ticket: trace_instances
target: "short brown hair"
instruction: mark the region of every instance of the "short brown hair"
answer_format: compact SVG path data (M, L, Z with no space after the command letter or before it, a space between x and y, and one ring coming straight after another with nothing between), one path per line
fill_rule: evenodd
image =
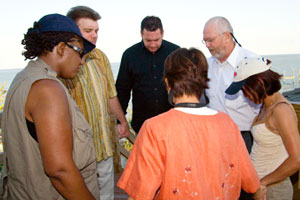
M196 95L199 99L202 94L204 89L208 88L207 82L209 81L207 74L208 70L208 66L206 58L200 50L193 48L188 49L184 48L179 48L170 54L167 58L165 62L165 73L164 78L168 81L168 85L174 93L174 97L180 97L184 95L184 94L189 96Z
M75 22L81 18L88 18L93 20L96 21L100 19L101 19L101 17L98 12L86 6L75 6L77 7L73 7L68 11L67 16L73 19Z
M281 85L280 81L281 75L271 70L267 70L267 71L257 74L253 75L246 79L246 81L242 88L244 95L245 96L250 99L252 99L248 97L251 95L254 101L254 103L262 103L264 99L265 99L267 95L270 96L281 89Z

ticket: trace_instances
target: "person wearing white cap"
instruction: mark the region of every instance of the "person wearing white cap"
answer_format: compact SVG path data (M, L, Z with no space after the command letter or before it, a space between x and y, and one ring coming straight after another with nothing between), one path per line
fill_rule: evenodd
M260 111L253 123L251 130L254 138L254 142L250 156L253 164L257 172L261 182L262 187L267 187L267 199L278 200L286 199L291 200L293 197L293 187L289 178L293 174L300 168L300 139L297 124L297 117L293 107L279 92L281 86L280 81L281 75L271 70L271 62L263 58L246 58L239 63L235 70L233 82L225 92L230 95L235 94L241 90L245 96L255 104L262 104Z

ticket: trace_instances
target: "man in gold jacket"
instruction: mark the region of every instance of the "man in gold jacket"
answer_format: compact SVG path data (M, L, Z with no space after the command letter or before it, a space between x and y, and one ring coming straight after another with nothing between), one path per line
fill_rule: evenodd
M71 95L77 103L91 127L94 135L94 141L96 152L97 170L99 175L98 179L100 190L100 198L106 200L106 199L113 200L114 198L114 178L113 155L113 145L112 141L114 136L113 132L114 128L110 119L110 114L113 113L121 123L118 126L119 138L125 137L129 137L129 126L119 103L109 60L105 54L99 49L96 48L87 55L84 64L75 78L71 80L63 80ZM97 20L101 18L99 14L91 8L83 6L78 6L70 9L67 16L73 19L79 27L84 38L85 38L95 45L98 38L98 24Z

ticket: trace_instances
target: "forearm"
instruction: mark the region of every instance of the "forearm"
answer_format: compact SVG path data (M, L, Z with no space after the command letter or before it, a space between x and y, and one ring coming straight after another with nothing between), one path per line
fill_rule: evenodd
M111 111L121 123L127 123L126 117L125 116L118 99L116 95L115 97L113 97L109 99L110 109Z
M119 139L126 137L128 137L130 134L129 130L129 126L125 116L119 102L117 97L114 97L110 99L110 105L111 111L117 118L120 122L122 124L118 124L118 129Z
M77 200L83 199L90 200L95 199L88 189L80 173L76 167L77 166L73 166L72 168L55 172L51 175L49 175L50 180L58 192L66 199L70 199L74 200L79 199Z
M262 178L261 180L261 184L267 186L281 181L295 173L300 168L299 163L299 162L296 158L292 158L290 157L286 159L276 170Z

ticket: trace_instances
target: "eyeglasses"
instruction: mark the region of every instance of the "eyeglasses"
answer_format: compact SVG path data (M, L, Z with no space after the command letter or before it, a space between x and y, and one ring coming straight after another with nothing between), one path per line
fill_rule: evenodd
M207 43L212 43L215 39L224 34L224 33L218 35L212 39L202 40L202 42L205 46Z
M78 53L79 53L80 57L80 58L84 58L82 57L86 54L85 53L84 49L82 49L76 46L71 45L67 43L64 43L70 48L71 48Z

